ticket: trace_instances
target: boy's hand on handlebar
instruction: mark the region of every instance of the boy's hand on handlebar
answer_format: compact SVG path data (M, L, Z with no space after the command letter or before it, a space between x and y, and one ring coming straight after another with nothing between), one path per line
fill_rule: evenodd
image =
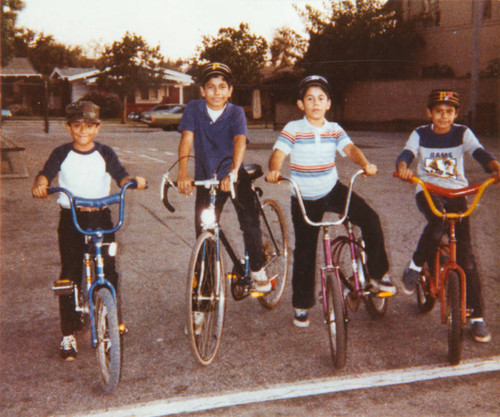
M371 163L367 163L363 168L364 172L364 175L369 176L375 176L378 171L378 170L377 166Z
M237 172L233 171L232 171L220 182L220 187L223 192L231 192L231 185L233 182L233 184L237 182Z
M191 177L187 176L186 177L182 176L178 176L177 180L177 184L178 192L183 194L187 196L191 195L193 191L193 187L192 184L194 180Z
M413 176L413 174L412 170L405 166L398 166L398 168L397 172L400 179L404 181L410 181Z
M278 183L280 180L281 176L281 172L278 170L272 170L274 171L269 171L266 175L266 181L270 183Z
M137 183L137 189L140 190L147 188L147 181L145 178L138 176L134 177L134 178Z
M32 191L32 193L33 197L38 198L46 198L48 195L48 191L47 193L48 186L46 185L41 185L37 186L33 186Z

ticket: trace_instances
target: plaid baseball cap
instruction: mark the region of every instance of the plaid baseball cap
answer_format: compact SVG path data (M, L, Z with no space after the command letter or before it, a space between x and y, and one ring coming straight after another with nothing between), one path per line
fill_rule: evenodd
M90 123L100 123L99 117L100 109L97 105L92 102L88 101L80 101L69 104L66 108L66 120L69 122L80 122L82 121Z
M448 104L453 106L458 109L460 105L459 99L459 95L456 91L444 89L436 89L431 92L428 99L428 108L430 109L434 106L440 104Z
M230 82L232 82L232 72L230 68L225 64L217 62L213 62L215 63L210 63L203 66L200 72L200 76L199 77L201 84L204 84L210 77L215 76L222 76L226 78Z
M331 96L331 89L328 81L325 77L318 75L311 75L306 77L300 82L299 87L299 96L302 98L309 87L314 86L319 86L327 93L330 98Z

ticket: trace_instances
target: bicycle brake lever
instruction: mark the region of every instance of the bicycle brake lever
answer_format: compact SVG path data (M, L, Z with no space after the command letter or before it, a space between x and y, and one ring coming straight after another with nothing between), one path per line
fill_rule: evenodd
M172 205L168 200L168 191L171 187L175 187L175 184L169 179L167 174L166 173L163 177L162 185L161 190L161 199L163 203L163 204L170 212L174 213L175 209Z

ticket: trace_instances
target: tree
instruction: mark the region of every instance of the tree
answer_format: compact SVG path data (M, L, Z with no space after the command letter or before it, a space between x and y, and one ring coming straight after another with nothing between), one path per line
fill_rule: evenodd
M307 49L308 44L306 39L287 26L283 26L283 27L276 29L273 39L270 46L271 60L272 65L281 68L291 66L296 63L297 60L302 58Z
M122 115L122 123L125 123L127 100L128 96L134 96L137 89L153 87L160 85L163 79L165 64L163 55L160 53L159 46L154 47L150 47L144 39L140 36L126 32L121 41L116 41L106 47L104 52L98 61L98 68L104 71L98 78L98 83L108 91L112 91L118 94L123 104Z
M251 84L259 80L261 70L265 64L265 59L268 48L267 42L263 37L252 34L247 23L240 23L239 28L220 28L216 37L204 36L202 40L202 46L198 48L198 56L192 66L193 68L197 67L198 63L205 61L210 62L222 62L230 66L235 83L244 84Z
M1 0L1 62L2 66L6 65L13 55L14 57L12 41L17 31L15 26L17 18L17 14L24 8L24 0Z
M14 55L20 57L28 57L33 65L38 71L47 76L52 72L55 67L65 67L63 66L76 67L80 66L84 67L93 65L93 60L88 59L83 53L81 47L71 47L56 41L52 35L46 35L43 33L36 33L30 29L20 28L12 40L12 44Z
M346 0L336 1L332 0L327 11L321 11L308 6L303 10L299 10L310 36L309 47L301 63L308 74L314 73L325 75L333 85L336 94L340 99L349 83L358 80L404 77L409 66L413 66L413 58L418 50L424 46L424 42L415 30L416 20L403 20L395 11L384 9L382 0Z

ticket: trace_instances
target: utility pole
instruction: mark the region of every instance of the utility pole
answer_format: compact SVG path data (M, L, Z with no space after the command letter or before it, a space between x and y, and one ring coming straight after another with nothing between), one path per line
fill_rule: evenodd
M472 48L471 78L470 102L467 114L468 114L468 121L472 128L475 129L477 121L477 107L479 83L479 69L480 47L480 40L482 20L484 11L484 0L473 0L474 9L473 23Z

